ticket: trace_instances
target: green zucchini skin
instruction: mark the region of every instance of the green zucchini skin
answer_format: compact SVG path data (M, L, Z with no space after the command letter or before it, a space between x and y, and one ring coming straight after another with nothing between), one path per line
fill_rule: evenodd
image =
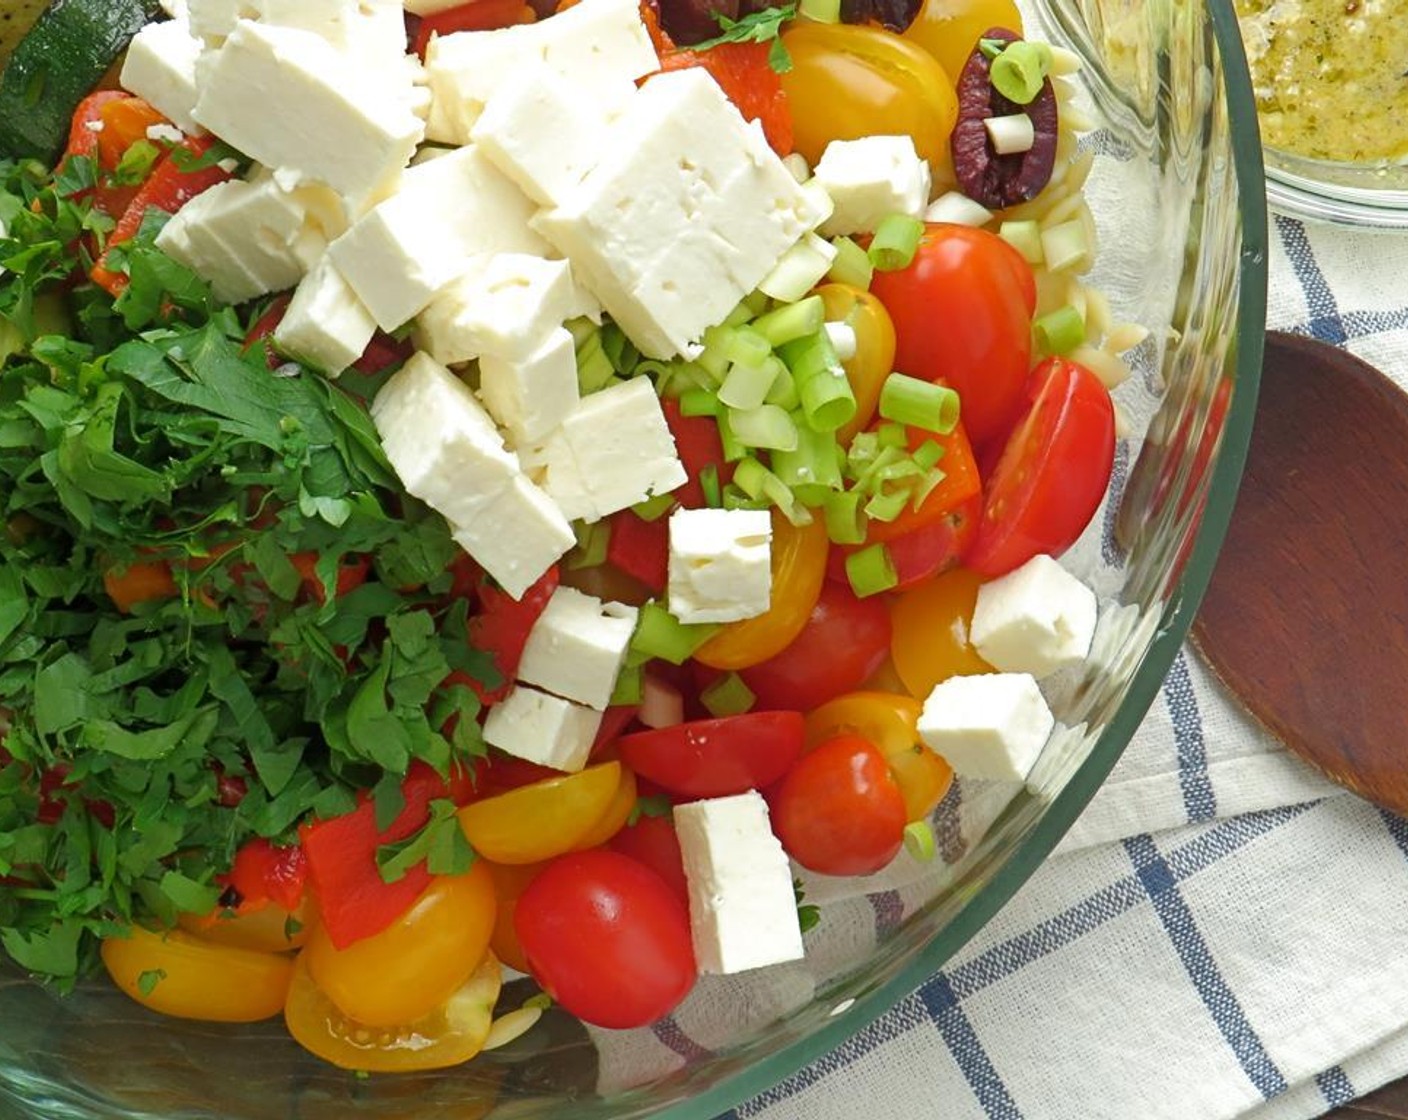
M74 110L126 48L133 36L160 11L156 0L53 0L16 48L0 78L0 156L33 157L52 162L63 151Z

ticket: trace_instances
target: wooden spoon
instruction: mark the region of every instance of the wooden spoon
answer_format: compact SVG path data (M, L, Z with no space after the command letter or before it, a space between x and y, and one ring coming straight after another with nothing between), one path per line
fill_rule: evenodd
M1194 641L1221 679L1286 746L1331 778L1384 807L1408 814L1408 398L1386 376L1342 349L1301 336L1268 332L1256 422L1238 501L1212 582L1192 629Z

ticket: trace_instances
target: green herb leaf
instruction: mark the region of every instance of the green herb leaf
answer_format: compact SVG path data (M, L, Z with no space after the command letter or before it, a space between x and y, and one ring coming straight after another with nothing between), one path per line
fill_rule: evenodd
M778 7L770 7L735 20L719 12L712 13L722 29L721 35L693 45L692 50L706 50L726 43L741 42L772 43L768 56L769 65L777 73L789 72L793 65L790 55L780 37L783 23L794 18L797 11L795 2Z

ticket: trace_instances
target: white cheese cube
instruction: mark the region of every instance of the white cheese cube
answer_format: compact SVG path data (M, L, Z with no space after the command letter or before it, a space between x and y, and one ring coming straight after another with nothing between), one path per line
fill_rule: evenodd
M300 29L316 34L342 53L355 55L367 63L366 78L374 80L382 76L376 69L394 70L406 53L404 10L398 0L258 0L261 11L260 20L267 24Z
M1043 553L1005 575L980 586L970 627L970 639L984 659L1001 672L1028 673L1039 679L1065 667L1078 664L1087 656L1094 638L1098 609L1094 592L1052 558Z
M510 690L503 700L490 708L484 724L484 738L487 743L519 758L558 770L574 773L583 769L587 763L602 717L599 711L520 685Z
M519 680L602 711L609 703L636 625L638 611L633 607L607 602L565 586L557 588L530 632L518 668Z
M647 377L637 377L587 396L546 442L542 453L543 485L569 518L594 522L655 495L670 492L688 481L654 387Z
M600 519L596 506L583 480L563 428L559 426L540 440L519 444L515 449L526 475L544 490L569 521L582 520L592 522Z
M515 599L520 598L549 568L576 544L572 529L562 512L543 490L520 473L468 523L452 523L454 539Z
M819 226L823 236L873 232L884 218L893 214L903 214L922 219L929 202L931 175L927 162L918 156L911 137L876 135L848 141L831 141L815 169L815 181L824 188L834 204L833 214Z
M549 248L527 225L534 206L473 147L467 147L407 170L396 194L375 206L329 247L334 261L384 330L394 330L425 309L439 290L464 271L471 258L501 252L540 255Z
M348 286L329 258L324 256L300 283L283 317L274 332L274 339L282 349L334 378L359 359L375 334L376 326L369 312Z
M953 677L936 685L924 703L917 730L923 742L947 761L958 775L977 779L1023 781L1035 763L1054 726L1054 718L1032 675L1003 673Z
M669 519L668 603L670 612L683 623L731 622L758 616L769 610L771 589L771 516L766 510L677 509Z
M191 30L195 35L214 40L222 40L234 30L236 22L242 18L257 18L262 7L257 0L187 0L186 8Z
M779 259L809 228L809 202L780 159L768 148L759 130L748 125L707 73L697 68L651 77L610 132L607 151L566 202L536 218L535 227L572 261L574 273L647 356L664 359L691 352L705 329L720 321L773 270Z
M342 54L318 36L299 29L270 26L242 20L200 69L200 96L193 112L195 120L250 157L276 170L286 187L310 180L327 184L357 207L379 196L394 184L424 135L424 124L406 105L411 95L409 74L399 82L406 99L386 96L394 81L367 81L357 57ZM271 111L270 97L278 97L278 111Z
M700 972L726 975L802 958L804 951L790 865L782 846L770 829L767 805L760 793L752 791L739 795L696 802L675 806L674 816L688 887L693 944Z
M184 19L178 19L148 24L134 37L127 50L120 77L122 87L146 101L187 132L201 131L192 114L198 99L196 79L196 62L203 49L203 43L193 35L189 23Z
M569 263L520 253L499 253L484 266L470 271L441 290L419 316L418 324L424 348L443 364L456 364L485 354L507 359L524 358L542 345L546 337L569 317L575 303L574 286Z
M502 173L510 177L533 201L546 206L560 205L580 183L604 149L608 122L586 94L544 66L523 71L493 95L470 133L474 141Z
M523 358L507 359L486 355L480 359L480 394L489 411L501 425L508 429L517 446L542 438L562 423L580 401L574 340L566 328L558 327L550 332L541 346Z
M543 65L582 90L583 101L607 113L617 111L633 97L633 80L660 68L658 56L641 18L636 0L585 0L541 22L491 31L461 32L432 38L426 53L426 71L433 100L427 125L431 140L460 144L469 142L474 125L492 96L527 66Z

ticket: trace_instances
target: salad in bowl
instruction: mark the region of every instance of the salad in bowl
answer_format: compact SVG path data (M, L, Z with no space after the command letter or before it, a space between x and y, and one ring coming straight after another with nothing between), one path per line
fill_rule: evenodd
M1097 256L1074 53L1030 38L1007 0L923 12L823 0L773 8L581 0L546 9L513 2L189 0L153 17L139 5L102 5L106 48L125 51L116 88L43 82L22 128L6 118L0 178L0 464L5 502L0 558L0 941L14 966L62 993L96 972L157 1014L222 1024L282 1018L293 1041L328 1064L364 1074L440 1070L515 1041L554 1003L597 1032L657 1025L707 976L733 976L801 959L826 909L807 900L816 883L879 875L936 857L933 817L955 777L1020 790L1061 734L1046 684L1086 662L1107 605L1059 562L1104 502L1114 462L1124 353L1146 342L1084 278ZM73 0L43 17L0 82L0 102L75 33Z

